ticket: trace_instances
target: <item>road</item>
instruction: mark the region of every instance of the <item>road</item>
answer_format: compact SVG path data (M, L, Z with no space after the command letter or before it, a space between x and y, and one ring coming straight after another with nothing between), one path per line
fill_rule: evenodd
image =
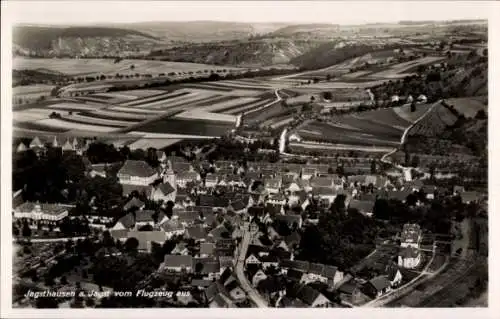
M267 301L263 299L261 295L253 288L246 277L244 273L244 266L246 254L251 240L251 234L248 230L244 230L244 235L241 244L240 254L237 262L236 269L236 274L241 285L243 289L247 294L250 299L260 308L264 308L268 307Z

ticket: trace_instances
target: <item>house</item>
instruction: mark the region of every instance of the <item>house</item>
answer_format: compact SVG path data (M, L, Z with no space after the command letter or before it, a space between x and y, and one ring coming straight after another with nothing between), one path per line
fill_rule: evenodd
M27 149L26 145L22 142L21 141L17 147L16 152L19 153L26 151Z
M170 220L166 221L160 225L161 229L165 232L166 238L169 239L173 237L174 236L180 236L184 235L185 231L185 227L179 220L175 219L174 220Z
M155 170L144 161L130 160L126 160L123 166L118 172L117 176L119 180L120 184L131 185L139 185L146 186L152 184L158 177L158 172Z
M128 211L132 209L137 209L141 210L144 209L145 205L145 203L140 200L136 197L134 197L126 203L123 207L124 212L125 211Z
M264 186L266 190L269 194L278 194L280 191L282 183L282 179L279 177L275 177L277 178L266 179Z
M287 201L287 199L284 194L280 193L275 193L277 194L272 195L267 199L266 203L268 203L274 205L285 205Z
M197 205L197 206L210 208L213 209L219 209L223 211L228 207L230 203L230 199L226 196L219 196L202 194L198 196Z
M303 221L301 215L277 215L272 218L276 221L280 221L286 223L288 227L292 229L296 227L298 229L302 228Z
M466 191L459 193L460 198L461 197L463 203L468 204L475 202L479 202L482 198L481 194L477 192L473 191Z
M396 267L390 267L388 271L387 277L391 284L391 287L394 288L400 286L402 282L403 278L403 276L400 270Z
M182 171L176 175L176 180L177 186L183 188L187 187L188 183L197 183L201 181L201 177L200 174L194 171Z
M149 198L153 201L161 201L166 202L170 201L175 202L176 196L176 190L170 183L166 182L159 185L155 187L152 187L151 192Z
M70 142L68 138L64 144L63 143L62 149L63 153L68 152L72 152L76 151L72 144Z
M41 141L37 135L30 143L29 146L30 149L45 149L45 146Z
M162 231L128 231L127 238L135 238L139 241L138 249L139 251L152 252L152 243L156 243L162 246L166 239L166 234Z
M193 257L188 255L170 255L166 254L164 258L164 261L162 265L162 269L173 272L179 272L184 271L190 273L193 271Z
M264 270L270 268L268 267L273 267L277 268L279 264L279 259L276 255L272 254L267 254L269 255L264 255L260 257L260 261Z
M191 287L195 287L199 289L205 289L212 285L213 283L214 282L210 280L198 279L192 279L191 283L190 284Z
M315 196L320 200L324 201L327 203L332 204L337 196L338 195L338 191L337 191L333 188L327 187L323 187L319 186L321 187L316 187L312 189L313 196Z
M317 175L318 172L316 168L313 168L303 167L301 171L301 178L304 180L308 180L312 178L312 177Z
M189 251L187 247L186 243L182 242L180 243L178 243L172 251L171 254L174 255L189 255Z
M363 295L360 288L359 287L355 280L350 280L340 286L337 291L338 291L340 299L346 303L355 305L360 304L363 300Z
M213 243L201 243L200 246L200 257L209 257L214 255L215 251L215 244Z
M13 217L17 219L26 219L39 222L42 224L56 224L69 215L68 207L57 204L51 204L26 202L16 207L13 211Z
M131 214L135 215L135 222L136 228L140 228L140 227L148 225L153 226L160 224L167 221L168 219L166 215L162 212L157 213L153 210L139 210L134 213Z
M166 164L168 159L164 151L158 150L156 152L156 157L159 163L162 164Z
M259 269L253 276L251 279L251 280L253 287L257 287L258 283L262 281L263 280L267 279L267 275L265 274L263 270Z
M186 228L185 233L186 238L190 238L195 240L197 242L206 241L208 235L206 231L203 227L199 226L192 226Z
M332 303L325 296L315 289L306 285L301 284L297 283L293 283L290 287L287 287L286 292L286 296L294 299L298 299L309 307L311 308L322 307L329 307Z
M401 235L401 247L408 247L419 248L420 242L422 238L422 231L419 225L417 224L405 224L404 226L403 224L403 229Z
M106 172L108 167L108 164L92 164L91 166L91 170L89 174L89 176L92 178L96 178L94 177L99 176L103 178L106 178L107 174Z
M411 269L416 267L420 264L421 260L421 254L419 249L409 246L405 246L407 247L400 247L398 257L398 265L401 267L407 268Z
M212 188L218 185L219 180L217 175L216 174L208 173L205 177L205 187L210 187Z
M251 265L260 265L261 263L261 262L258 257L254 254L250 254L245 260L245 266Z
M349 201L349 208L351 209L355 209L360 213L365 216L371 217L373 213L373 209L375 204L375 202L371 200L354 200L356 199Z
M203 279L208 280L215 280L219 278L221 273L219 260L217 258L209 257L199 257L193 259L193 269L194 273L198 274L203 276Z
M363 290L365 294L372 298L376 298L381 296L391 290L391 283L387 277L386 275L379 275L381 276L374 277L363 286Z
M304 273L300 281L305 284L306 284L318 281L328 284L331 288L335 287L340 283L344 276L343 272L338 271L337 267L333 266L326 265L306 262L307 261L291 260L282 260L279 264L286 274L290 269Z

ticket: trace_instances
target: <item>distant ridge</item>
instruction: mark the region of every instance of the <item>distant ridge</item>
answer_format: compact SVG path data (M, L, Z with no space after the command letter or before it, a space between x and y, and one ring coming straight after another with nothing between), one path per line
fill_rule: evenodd
M142 37L146 39L157 40L159 39L147 33L134 30L120 28L80 26L76 27L35 26L31 25L18 25L13 27L13 39L14 43L24 48L31 49L50 49L53 42L65 37L70 38L101 37L121 37L129 35L133 35Z

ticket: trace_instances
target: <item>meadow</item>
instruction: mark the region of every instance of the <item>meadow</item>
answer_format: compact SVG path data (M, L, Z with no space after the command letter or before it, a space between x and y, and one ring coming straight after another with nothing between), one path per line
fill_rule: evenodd
M222 69L231 70L239 70L235 67L223 67L211 65L193 63L175 62L148 60L130 60L126 59L114 64L114 59L81 59L59 58L48 59L38 58L29 58L17 56L13 58L13 69L20 70L39 70L74 76L115 75L117 72L123 75L148 74L156 74L163 73L167 74L173 72L177 73L192 72L208 72Z

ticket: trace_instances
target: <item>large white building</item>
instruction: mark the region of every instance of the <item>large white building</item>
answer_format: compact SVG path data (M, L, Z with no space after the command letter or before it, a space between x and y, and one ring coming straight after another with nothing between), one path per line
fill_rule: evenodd
M158 177L158 172L156 171L144 161L127 160L119 171L117 175L119 179L120 184L131 185L143 186L147 186L153 183Z
M405 224L402 231L401 236L401 247L399 252L398 261L398 265L405 268L414 268L418 266L421 261L420 244L422 237L422 232L420 226L416 224Z
M27 202L15 208L13 214L14 218L21 219L26 219L34 221L38 221L44 223L56 223L68 216L68 208L57 204L43 204Z

